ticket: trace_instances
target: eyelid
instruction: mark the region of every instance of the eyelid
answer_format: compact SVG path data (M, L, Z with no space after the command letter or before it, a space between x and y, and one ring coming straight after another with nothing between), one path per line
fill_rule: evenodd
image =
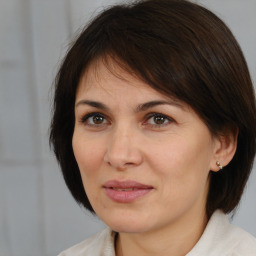
M162 113L157 112L154 112L147 114L145 118L145 122L144 120L143 124L150 126L159 128L162 127L169 125L170 123L177 122L174 119L169 116ZM149 125L148 120L153 117L157 117L158 116L163 117L168 120L168 123L160 124L150 124Z
M88 112L90 113L83 114L79 121L83 124L89 126L99 127L100 126L106 125L106 123L100 124L96 125L98 124L92 124L86 123L87 120L92 117L96 116L100 116L104 118L108 123L109 121L108 117L104 114L100 112Z
M160 112L150 112L144 116L142 123L143 126L146 126L152 128L162 128L171 124L172 123L176 123L176 121L171 117L167 115ZM90 112L83 114L79 120L82 124L88 127L97 128L101 128L107 125L111 124L111 121L107 115L97 111L95 112ZM153 124L149 123L149 119L153 118L156 117L162 117L168 121L167 123L159 124ZM87 122L88 119L95 116L99 116L104 118L104 123L96 124L91 123Z

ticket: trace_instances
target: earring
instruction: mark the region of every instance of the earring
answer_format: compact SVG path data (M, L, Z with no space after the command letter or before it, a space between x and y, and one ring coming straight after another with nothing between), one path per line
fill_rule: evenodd
M219 168L221 171L223 168L223 166L219 163L221 162L217 161L216 164Z

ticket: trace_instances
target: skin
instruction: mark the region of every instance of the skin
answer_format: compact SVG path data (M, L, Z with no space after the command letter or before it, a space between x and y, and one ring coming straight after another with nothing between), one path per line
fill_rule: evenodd
M99 217L112 229L119 233L116 245L116 255L185 255L192 249L202 234L207 222L205 207L209 183L209 172L219 170L216 164L217 159L224 164L228 161L227 152L231 155L234 150L229 140L212 136L208 128L196 113L185 103L172 99L156 91L140 80L120 68L113 62L110 71L101 60L91 64L81 78L77 92L75 106L75 125L73 139L73 150L80 170L84 188L92 206ZM109 180L117 180L122 181L131 180L154 187L148 194L129 203L118 203L109 198L102 185ZM143 104L154 101L166 102L152 106L140 108ZM152 113L160 113L157 118L152 117ZM98 104L92 104L91 101L103 104L105 108ZM88 117L87 114L100 113Z

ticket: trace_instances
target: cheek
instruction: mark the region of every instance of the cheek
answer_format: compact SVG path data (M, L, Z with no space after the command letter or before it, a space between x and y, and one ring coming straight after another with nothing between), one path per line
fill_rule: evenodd
M103 147L100 147L96 140L91 140L86 137L79 136L77 133L74 133L72 144L74 153L80 172L84 188L88 198L93 208L95 208L95 202L97 202L99 197L99 191L97 186L94 186L99 183L100 172L100 168L103 162Z
M81 174L82 178L86 177L90 177L91 175L95 174L97 170L102 163L103 159L103 147L98 146L97 140L91 140L87 138L83 138L83 137L76 133L75 132L73 138L72 142L74 154Z
M172 146L162 148L163 150L162 154L155 152L155 156L151 163L151 169L154 171L158 178L158 186L160 194L158 201L167 212L172 212L175 208L175 212L181 214L185 212L194 205L204 206L207 195L208 187L208 175L207 162L205 159L206 154L198 148L191 145L181 143L179 144L172 144Z
M202 189L206 184L212 155L211 154L212 150L210 141L201 140L199 139L195 140L187 138L183 139L179 138L174 138L170 141L166 141L160 145L154 147L154 151L151 151L148 157L151 167L161 179L162 186L164 187L167 195L169 190L177 194L189 190Z
M195 161L195 157L197 149L191 145L189 145L186 141L179 139L174 138L169 140L167 139L161 143L153 145L153 147L147 146L148 150L147 155L148 162L153 166L153 169L158 170L159 174L167 175L169 174L174 175L178 175L183 172L189 168L191 163Z

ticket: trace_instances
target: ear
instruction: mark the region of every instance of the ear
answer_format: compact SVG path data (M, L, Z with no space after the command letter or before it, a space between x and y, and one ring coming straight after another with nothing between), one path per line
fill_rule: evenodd
M219 171L221 169L219 165L223 167L227 166L234 156L236 151L237 145L238 129L236 128L234 129L229 129L220 134L215 136L214 140L214 155L212 159L211 166L211 170L215 172ZM217 162L220 162L218 166Z

